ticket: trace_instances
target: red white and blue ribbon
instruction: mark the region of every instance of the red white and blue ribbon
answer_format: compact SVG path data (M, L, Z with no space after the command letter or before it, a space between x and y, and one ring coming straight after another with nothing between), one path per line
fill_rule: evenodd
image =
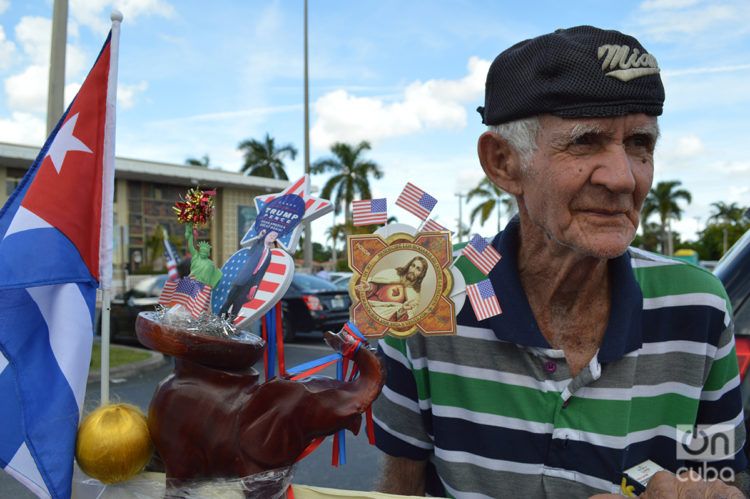
M342 328L350 337L354 338L354 342L345 344L344 349L341 353L334 353L321 358L310 361L291 368L286 371L292 381L302 379L336 364L336 379L343 381L347 379L351 382L360 374L356 364L352 364L352 370L348 373L349 363L362 345L367 345L367 341L358 329L351 321ZM345 429L334 434L332 454L332 465L346 464ZM374 428L372 418L371 408L367 408L366 415L366 430L370 444L374 445ZM311 442L297 460L301 460L312 452L322 443L325 438L321 437ZM268 357L266 363L273 360L272 357ZM266 371L268 377L268 367Z

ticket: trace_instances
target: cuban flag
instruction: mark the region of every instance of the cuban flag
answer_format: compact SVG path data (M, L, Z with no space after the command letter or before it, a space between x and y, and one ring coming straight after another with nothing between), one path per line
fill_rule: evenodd
M387 202L386 198L378 198L380 199L362 200L356 200L352 202L353 225L358 226L363 226L375 224L385 224L387 220Z
M36 160L0 212L0 388L0 466L40 497L70 498L76 433L83 405L93 338L93 324L97 287L109 290L112 268L112 200L114 183L114 139L117 20L94 65L75 98L42 148Z
M477 283L466 286L466 291L477 319L481 321L493 316L500 315L502 312L491 282L488 278Z
M479 235L475 234L467 246L463 250L463 255L468 259L484 274L488 275L494 266L500 261L501 257L500 253L483 238Z
M408 181L407 184L397 199L395 204L405 209L423 220L427 218L437 202L437 199L427 193Z

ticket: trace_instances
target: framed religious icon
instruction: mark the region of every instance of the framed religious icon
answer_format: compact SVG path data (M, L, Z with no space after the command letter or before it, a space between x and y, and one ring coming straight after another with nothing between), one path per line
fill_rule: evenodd
M447 230L412 234L398 232L384 238L377 234L351 235L347 238L349 265L353 273L349 290L353 303L349 315L364 336L378 338L388 334L398 337L404 337L420 332L425 335L456 334L455 305L450 297L453 286L451 236Z

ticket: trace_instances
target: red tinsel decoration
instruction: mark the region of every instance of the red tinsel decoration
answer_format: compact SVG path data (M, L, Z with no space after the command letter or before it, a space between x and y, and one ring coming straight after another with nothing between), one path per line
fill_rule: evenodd
M179 222L184 224L189 223L195 227L206 225L211 218L214 207L214 201L213 197L216 193L215 189L204 191L199 188L193 188L188 190L186 196L176 203L172 208L177 215Z

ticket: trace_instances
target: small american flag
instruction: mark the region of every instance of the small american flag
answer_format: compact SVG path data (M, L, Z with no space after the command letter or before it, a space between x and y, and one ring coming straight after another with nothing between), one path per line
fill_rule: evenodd
M423 220L427 218L438 201L433 197L409 182L408 182L404 189L397 199L395 204L414 214Z
M385 197L378 199L352 201L353 217L353 225L358 226L377 224L384 224L387 219L387 202Z
M441 225L433 219L429 218L427 221L424 225L422 230L427 231L448 231L448 229Z
M187 309L193 317L197 317L204 311L208 309L211 293L211 287L196 280L190 277L185 277L175 281L167 281L165 284L159 299L159 304L169 308L177 305L181 305Z
M488 278L475 284L468 285L466 291L473 309L478 320L484 320L502 313L498 300L493 288L492 284Z
M165 233L165 236L163 240L165 249L164 249L167 262L167 267L168 277L170 281L179 279L179 274L177 270L177 265L179 262L179 257L174 251Z
M484 274L488 275L492 269L500 260L501 256L494 247L493 247L483 238L476 233L467 246L463 250L463 255L467 258Z

